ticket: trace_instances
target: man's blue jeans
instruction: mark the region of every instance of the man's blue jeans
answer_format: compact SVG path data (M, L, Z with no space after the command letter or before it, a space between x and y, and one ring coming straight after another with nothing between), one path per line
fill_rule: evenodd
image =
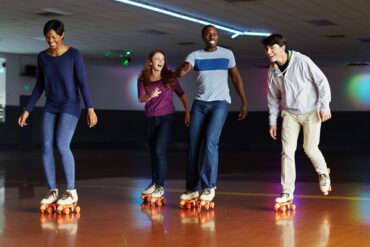
M163 187L167 170L167 149L170 139L173 121L174 121L174 114L170 114L168 115L147 117L147 131L148 141L150 149L151 158L152 178L152 182L159 186Z
M70 144L79 119L75 116L67 113L59 113L57 114L48 112L44 112L41 128L42 140L42 154L44 169L49 189L53 189L57 188L56 179L56 171L54 153L54 144L55 144L62 162L66 180L66 188L69 190L75 189L75 163L73 155L70 149Z
M189 130L189 147L187 171L186 191L199 191L199 181L200 179L202 189L216 188L218 168L218 149L220 136L228 113L229 103L225 101L212 101L210 102L195 100L192 106Z

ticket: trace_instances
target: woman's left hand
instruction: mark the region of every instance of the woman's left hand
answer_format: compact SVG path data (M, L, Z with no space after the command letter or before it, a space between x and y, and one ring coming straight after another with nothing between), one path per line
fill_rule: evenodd
M87 124L89 128L90 128L94 127L97 123L98 121L97 116L93 108L89 108L87 112Z

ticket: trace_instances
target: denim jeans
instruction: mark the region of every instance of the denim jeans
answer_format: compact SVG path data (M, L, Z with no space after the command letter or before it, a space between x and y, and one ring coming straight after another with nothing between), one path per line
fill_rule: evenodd
M228 114L229 103L225 101L212 101L210 102L195 100L192 106L189 130L189 148L187 169L186 190L189 191L195 191L199 190L199 181L200 179L202 189L216 188L217 175L218 171L218 149L220 136Z
M57 114L48 112L44 112L41 128L42 142L42 156L44 169L49 189L53 189L57 188L56 179L56 170L54 154L54 143L56 146L57 150L60 155L66 180L66 187L69 191L75 188L75 163L73 155L70 149L70 145L78 120L76 116L66 113L59 113Z
M172 129L172 125L174 120L174 114L168 114L170 115L147 117L147 130L148 142L150 149L151 160L152 178L152 182L159 186L164 186L164 182L167 170L167 149L170 139Z

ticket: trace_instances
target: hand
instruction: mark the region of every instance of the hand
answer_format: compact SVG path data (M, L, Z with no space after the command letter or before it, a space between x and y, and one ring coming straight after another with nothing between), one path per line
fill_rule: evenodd
M153 98L158 97L161 93L161 92L157 86L151 94L149 100L151 100Z
M247 105L244 105L244 103L241 107L241 108L240 112L238 116L238 120L242 120L246 118L247 114Z
M188 127L189 127L190 121L190 112L188 111L186 111L185 116L185 126Z
M271 125L269 130L270 136L273 138L271 139L277 140L277 126L275 125Z
M331 112L326 112L320 111L319 114L321 121L324 122L330 119L331 117Z
M94 127L97 123L98 121L97 116L93 108L89 108L87 112L87 124L89 128L90 128Z
M18 120L18 124L22 127L26 126L27 125L26 121L29 116L29 112L28 111L24 111L21 116L20 116Z
M192 68L192 65L188 62L184 62L183 66L181 67L183 68L181 68L184 73L188 73Z

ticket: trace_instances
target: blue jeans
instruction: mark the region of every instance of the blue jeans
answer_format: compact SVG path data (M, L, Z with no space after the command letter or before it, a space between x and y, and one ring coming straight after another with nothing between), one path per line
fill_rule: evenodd
M53 189L57 188L56 179L56 170L54 154L54 143L55 143L57 150L60 155L66 180L66 187L69 191L75 188L75 163L73 155L70 149L70 145L78 120L76 116L66 113L59 113L57 114L48 112L44 112L41 128L42 142L42 156L44 169L49 189Z
M200 179L202 189L216 188L217 175L218 171L218 148L220 135L228 114L229 103L225 101L212 101L210 102L195 100L192 106L189 130L190 134L187 170L186 191L195 191L199 190L199 181Z
M152 178L152 182L159 186L164 186L164 182L167 170L167 149L170 139L172 127L172 124L174 120L174 114L170 114L168 115L151 117L147 117L147 130L148 142L150 149L151 160Z

